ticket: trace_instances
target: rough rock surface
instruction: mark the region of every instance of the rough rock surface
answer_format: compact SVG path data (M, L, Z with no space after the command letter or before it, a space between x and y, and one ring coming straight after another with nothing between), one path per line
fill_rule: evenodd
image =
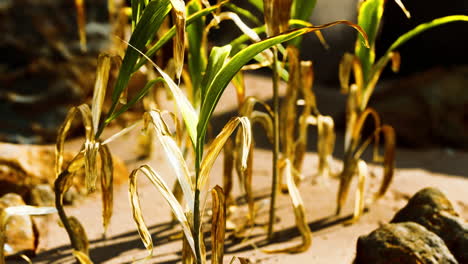
M48 189L44 185L52 186L55 179L55 173L54 169L55 159L55 151L53 146L25 145L21 145L5 143L0 143L0 183L2 187L0 190L0 196L10 192L18 193L24 198L27 203L50 200L50 196L44 193L44 189ZM113 156L114 172L114 183L119 184L128 179L128 171L124 163L119 159ZM84 182L77 180L72 188L80 192L84 191ZM64 165L73 158L73 154L66 152L64 156ZM85 179L79 176L74 179ZM47 201L46 204L35 204L38 205L47 205ZM37 191L33 189L39 188ZM42 185L40 187L35 186Z
M447 264L458 263L445 244L442 239L419 224L410 222L393 224L386 224L366 236L362 236L358 239L357 248L357 254L354 264L392 264L396 263L403 264Z
M37 243L32 220L30 216L19 216L15 215L9 217L6 223L5 230L6 239L4 249L5 247L5 255L8 256L13 255L20 252L34 252L36 248ZM0 198L0 211L8 207L15 206L25 205L24 201L22 200L21 196L13 193L10 193L5 195Z
M461 219L455 211L452 205L442 192L434 188L425 188L418 192L409 200L407 205L396 214L391 222L393 223L406 222L410 221L420 224L443 239L445 243L452 253L460 263L468 263L468 225L465 220Z

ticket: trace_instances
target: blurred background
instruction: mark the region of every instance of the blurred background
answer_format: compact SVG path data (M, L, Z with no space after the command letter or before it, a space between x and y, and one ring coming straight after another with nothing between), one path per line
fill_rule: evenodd
M71 105L77 105L89 99L93 88L97 54L111 49L115 43L111 36L115 29L110 21L107 0L85 0L87 49L84 53L80 46L74 1L50 0L0 0L0 29L2 33L0 40L0 141L41 144L55 142L56 132ZM400 72L396 74L387 69L371 103L382 116L384 121L394 126L401 146L418 147L440 146L458 148L468 148L468 26L463 23L453 23L427 31L398 49L402 56ZM326 115L329 111L336 117L338 129L344 120L345 97L339 93L338 66L344 52L353 52L356 32L344 25L322 31L330 48L325 50L312 33L305 37L302 48L302 58L314 61L316 80L314 88L317 92L319 107ZM377 42L377 56L381 55L399 36L421 23L443 16L457 14L468 14L468 0L447 0L442 3L434 0L421 1L409 0L403 1L412 16L409 20L392 0L386 2L383 23ZM357 0L319 0L310 21L316 25L344 19L356 22ZM234 26L226 23L209 35L214 44L222 45L237 35ZM240 6L253 10L247 1L231 0ZM269 71L258 71L261 76ZM117 2L117 6L126 4Z

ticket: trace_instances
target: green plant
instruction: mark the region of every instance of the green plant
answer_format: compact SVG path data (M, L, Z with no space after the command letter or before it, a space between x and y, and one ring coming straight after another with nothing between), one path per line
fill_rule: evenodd
M377 61L375 57L375 43L378 30L384 10L384 0L366 0L360 4L358 15L358 24L368 33L370 49L365 48L362 43L362 36L357 37L354 54L345 54L341 63L339 75L343 93L348 93L345 144L345 152L344 165L340 177L340 184L337 199L337 214L339 214L346 200L352 178L355 174L359 175L354 214L352 222L357 221L364 210L365 179L367 172L367 164L361 160L361 155L370 143L374 142L374 161L383 163L384 171L381 187L371 200L374 201L383 196L388 188L393 177L395 153L395 133L391 126L381 124L378 113L367 105L383 70L390 61L392 62L392 71L398 71L400 63L400 55L395 50L413 37L433 27L457 21L468 21L468 16L458 15L443 17L420 25L399 37ZM362 129L369 116L374 120L375 130L368 139L362 139ZM378 152L381 133L385 137L383 158ZM407 15L409 18L409 13L403 6L400 1L396 1ZM353 72L354 83L350 85L350 76Z

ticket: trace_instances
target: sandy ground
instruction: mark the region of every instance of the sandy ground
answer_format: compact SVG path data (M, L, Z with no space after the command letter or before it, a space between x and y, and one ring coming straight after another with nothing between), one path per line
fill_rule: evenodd
M398 209L405 205L408 198L422 188L430 186L438 187L446 194L463 217L468 219L468 197L466 193L468 189L468 153L447 149L413 150L397 149L397 169L393 183L384 198L370 206L359 222L353 225L343 225L343 221L349 219L353 209L354 191L350 193L346 208L340 216L334 216L337 187L337 181L333 179L324 179L318 184L312 184L316 172L317 156L313 152L315 147L311 146L305 162L304 180L299 188L306 207L309 225L313 233L312 247L306 252L298 254L264 254L261 249L279 248L300 242L300 235L294 224L294 217L289 196L280 194L277 205L277 222L275 226L275 241L267 244L264 225L267 221L271 175L271 155L267 145L259 143L255 151L254 170L254 191L258 208L257 227L251 232L251 238L245 241L227 236L225 264L229 262L232 256L248 257L253 263L351 263L354 257L357 237L370 232L381 224L389 221ZM100 199L99 195L92 195L77 204L66 209L69 214L77 217L85 227L91 244L90 255L95 263L128 263L147 254L137 232L132 217L127 193L128 185L115 186L114 215L105 240L102 235ZM139 188L145 221L151 232L155 246L154 256L148 263L180 263L181 251L180 229L171 222L170 210L160 194L148 181L141 177ZM58 217L52 216L41 230L40 253L33 259L33 263L74 263L66 232L57 225ZM123 159L130 170L141 164L149 164L162 175L171 186L175 178L163 155L157 151L150 160L135 162L135 133L110 144L112 153ZM344 106L344 98L337 96L337 92L325 90L317 93L320 108L324 113L335 114L340 112ZM228 88L217 111L216 123L223 123L237 106L232 87ZM248 86L257 88L251 94L263 99L269 99L271 89L268 81L260 77L248 77ZM212 170L210 186L221 184L222 172L221 156ZM333 164L333 171L338 172L342 165L339 159L342 146L338 141L336 159ZM241 222L245 214L245 205L236 211L234 221ZM382 174L380 167L370 166L377 176ZM370 191L377 183L378 177L370 179ZM79 140L74 140L71 145L79 145ZM311 142L315 140L315 134L311 132ZM344 135L338 134L339 141ZM206 242L211 239L206 235ZM238 187L235 193L239 195Z

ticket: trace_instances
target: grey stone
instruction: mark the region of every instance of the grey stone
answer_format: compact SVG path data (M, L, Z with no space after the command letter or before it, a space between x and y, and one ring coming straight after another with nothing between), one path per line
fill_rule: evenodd
M468 263L468 225L464 219L460 218L449 201L442 192L435 188L426 188L416 193L409 201L407 205L398 212L391 221L393 223L406 222L410 221L420 224L443 239L445 243L457 260L461 263Z
M392 264L396 263L403 264L451 264L458 263L445 244L442 239L422 226L412 222L404 222L406 223L386 224L366 236L361 236L358 240L356 258L353 264Z

